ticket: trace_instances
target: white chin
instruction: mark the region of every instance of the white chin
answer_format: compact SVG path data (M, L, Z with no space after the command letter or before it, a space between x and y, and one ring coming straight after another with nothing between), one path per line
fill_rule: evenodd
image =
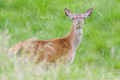
M76 25L77 30L78 29L82 29L82 25L81 24L77 24L79 25Z

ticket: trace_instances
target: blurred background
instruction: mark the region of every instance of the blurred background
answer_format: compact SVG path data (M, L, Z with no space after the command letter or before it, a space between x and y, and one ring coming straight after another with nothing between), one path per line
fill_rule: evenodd
M120 0L0 0L0 80L54 80L120 80L120 26ZM93 12L91 16L85 20L83 28L83 34L81 43L76 53L75 59L72 65L68 68L62 68L58 69L54 72L49 72L44 74L41 70L39 71L40 70L35 71L30 69L24 69L19 65L15 65L15 63L11 61L7 54L7 49L12 46L21 41L30 39L34 39L47 40L55 38L62 37L66 36L69 32L71 28L72 24L72 20L71 20L66 16L64 12L64 8L71 10L71 12L79 14L79 13L83 13L90 8L93 8Z

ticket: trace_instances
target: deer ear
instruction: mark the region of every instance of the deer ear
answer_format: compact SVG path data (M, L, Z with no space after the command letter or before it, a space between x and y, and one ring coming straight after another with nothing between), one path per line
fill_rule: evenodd
M92 14L93 8L88 9L85 13L86 17L88 17Z
M72 14L73 13L69 10L65 8L64 10L66 15L67 16L71 18Z

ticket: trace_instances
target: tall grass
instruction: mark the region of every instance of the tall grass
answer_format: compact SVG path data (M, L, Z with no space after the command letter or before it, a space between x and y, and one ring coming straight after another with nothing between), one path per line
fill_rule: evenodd
M0 0L0 80L55 80L119 80L120 78L120 36L119 38L120 30L120 1L118 0L54 0L50 1L46 0ZM93 12L91 16L85 20L83 31L83 34L81 43L76 53L75 59L72 65L64 67L55 68L49 71L44 70L39 66L41 65L36 65L29 63L25 65L21 63L16 59L17 60L11 60L11 59L7 54L7 52L8 48L14 45L18 42L29 39L33 38L37 38L42 40L46 40L65 36L70 30L72 25L72 21L64 15L64 8L68 8L69 9L74 13L84 13L87 9L92 8L93 8Z

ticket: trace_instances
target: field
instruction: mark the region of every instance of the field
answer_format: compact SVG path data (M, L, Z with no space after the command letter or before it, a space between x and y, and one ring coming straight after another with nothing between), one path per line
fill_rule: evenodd
M120 0L50 0L0 0L0 80L120 80ZM21 64L16 60L13 61L7 54L7 50L12 46L21 41L31 39L36 39L47 40L60 37L64 37L70 31L72 24L72 20L65 16L64 9L64 8L68 8L70 10L74 13L84 13L87 9L92 8L93 8L93 12L91 16L85 20L83 28L83 33L82 40L78 49L77 50L74 62L69 66L60 67L53 70L48 71L44 70L39 66L41 65L33 65L29 63L26 65Z

